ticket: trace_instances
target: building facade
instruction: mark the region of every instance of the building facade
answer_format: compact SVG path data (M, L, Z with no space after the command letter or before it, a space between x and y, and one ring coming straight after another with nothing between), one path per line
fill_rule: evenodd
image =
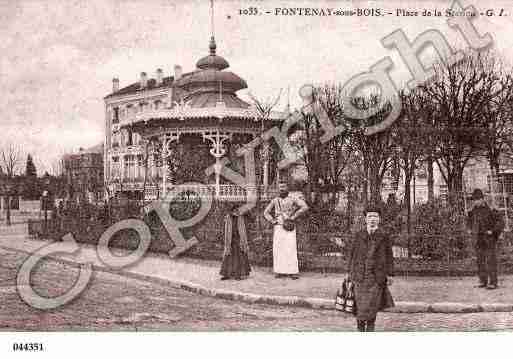
M62 166L63 176L65 176L67 197L73 200L84 199L93 202L102 201L104 194L104 145L99 145L86 149L80 149L77 153L67 154L62 157Z

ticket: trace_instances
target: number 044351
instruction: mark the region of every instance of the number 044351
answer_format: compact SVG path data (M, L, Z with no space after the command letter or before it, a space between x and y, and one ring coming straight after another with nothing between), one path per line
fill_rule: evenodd
M14 343L12 347L13 347L13 351L25 351L30 352L43 351L44 349L43 344L41 343Z

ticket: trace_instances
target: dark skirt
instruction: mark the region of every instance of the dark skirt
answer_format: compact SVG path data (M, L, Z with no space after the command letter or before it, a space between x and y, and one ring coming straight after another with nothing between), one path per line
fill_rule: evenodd
M222 277L235 278L242 278L248 276L251 270L249 263L248 255L241 250L238 241L235 237L231 244L231 253L223 259L220 274Z
M356 316L357 320L373 320L377 317L377 312L387 308L393 307L395 305L389 289L386 285L381 285L371 280L365 280L362 282L356 283L355 288Z

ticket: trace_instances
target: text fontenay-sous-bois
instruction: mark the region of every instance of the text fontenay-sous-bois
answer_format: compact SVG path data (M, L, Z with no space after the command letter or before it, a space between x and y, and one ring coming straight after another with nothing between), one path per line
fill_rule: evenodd
M307 7L294 7L290 8L282 7L276 7L272 9L265 9L254 6L244 8L240 8L238 12L239 16L258 16L262 15L283 16L330 17L330 16L369 17L391 16L404 17L455 17L460 16L471 17L479 15L484 16L509 16L508 12L503 8L494 8L481 9L479 13L464 11L455 11L454 9L434 8L429 9L425 8L418 8L414 9L406 8L387 9L381 8L363 8L341 9L329 8Z

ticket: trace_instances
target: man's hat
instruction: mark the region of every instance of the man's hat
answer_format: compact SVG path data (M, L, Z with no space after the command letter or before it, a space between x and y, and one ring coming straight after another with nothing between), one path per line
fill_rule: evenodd
M381 218L382 212L382 211L379 205L375 204L369 204L364 210L364 215L368 215L366 214L370 212L375 212L379 214Z
M477 200L485 198L484 197L484 195L481 189L475 189L472 194L471 200Z

